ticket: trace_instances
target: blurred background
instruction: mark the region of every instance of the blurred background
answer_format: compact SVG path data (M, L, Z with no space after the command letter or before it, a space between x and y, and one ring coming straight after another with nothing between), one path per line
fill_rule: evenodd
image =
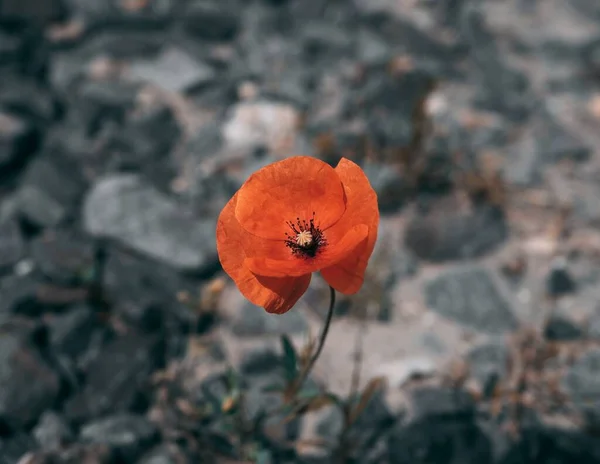
M600 163L600 1L591 0L0 0L0 464L370 463L417 464L600 463L600 305ZM215 221L222 207L250 174L264 165L294 154L309 154L335 165L342 156L361 164L378 195L382 217L378 242L360 294L338 298L334 323L310 382L343 400L358 396L362 414L349 425L337 407L322 400L284 424L261 414L283 400L262 388L281 377L280 335L287 334L299 350L319 332L328 303L328 289L317 275L297 306L284 316L272 316L247 302L220 268L215 247Z

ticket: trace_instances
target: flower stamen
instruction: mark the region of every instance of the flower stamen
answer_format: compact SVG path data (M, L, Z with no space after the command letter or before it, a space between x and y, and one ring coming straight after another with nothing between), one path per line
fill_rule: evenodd
M315 257L318 252L327 244L323 233L319 227L315 225L315 213L314 211L312 217L309 221L303 220L301 221L299 217L296 218L296 222L286 221L293 233L291 234L285 233L286 238L285 241L286 246L291 249L293 254L301 257L308 258Z

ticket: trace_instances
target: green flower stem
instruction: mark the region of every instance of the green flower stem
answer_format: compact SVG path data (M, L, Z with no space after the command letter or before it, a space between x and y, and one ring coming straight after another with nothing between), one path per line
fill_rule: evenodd
M324 326L323 327L321 334L319 338L319 343L315 352L297 382L297 389L300 389L308 377L320 355L324 346L329 330L334 312L335 302L336 297L335 290L330 285L330 303Z

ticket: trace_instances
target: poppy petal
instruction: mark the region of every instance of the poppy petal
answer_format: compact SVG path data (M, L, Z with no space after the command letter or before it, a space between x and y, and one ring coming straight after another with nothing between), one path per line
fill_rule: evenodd
M364 248L363 243L368 239L369 231L368 227L362 223L349 229L341 239L333 243L329 242L325 248L315 258L306 258L295 256L290 253L290 259L275 259L262 256L258 257L249 257L244 260L244 266L248 268L255 274L263 276L277 277L290 276L299 276L314 272L326 267L329 267L349 256L356 255L356 250Z
M244 265L245 254L242 244L247 234L238 223L234 214L237 197L237 193L227 204L220 215L217 224L217 249L220 261L224 270L234 281L242 294L252 303L263 307L267 312L281 314L291 309L298 300L305 292L311 280L311 274L293 277L288 276L279 278L256 276Z
M335 169L319 159L307 156L296 156L279 161L260 169L247 180L238 192L238 198L235 210L235 215L241 226L247 231L261 238L283 240L290 230L285 221L310 220L315 215L315 223L323 230L338 221L345 211L344 189Z
M347 228L354 224L360 223L368 225L368 236L365 242L351 255L345 257L334 265L321 269L321 274L328 284L343 294L354 294L361 288L369 259L373 251L377 237L379 221L379 212L376 194L363 171L359 166L343 157L335 169L343 183L346 196L346 211L340 220L325 232L328 238L334 239L344 233Z

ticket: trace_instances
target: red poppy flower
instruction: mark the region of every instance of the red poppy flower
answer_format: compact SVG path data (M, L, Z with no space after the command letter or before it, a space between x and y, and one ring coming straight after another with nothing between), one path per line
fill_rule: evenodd
M223 209L217 222L217 249L223 269L234 281L243 295L254 304L264 307L267 312L281 314L287 312L305 292L310 282L312 272L319 271L330 286L344 294L355 294L362 286L365 270L377 237L379 213L376 195L362 169L344 157L335 168L318 159L306 156L297 156L273 163L259 170L248 179Z

